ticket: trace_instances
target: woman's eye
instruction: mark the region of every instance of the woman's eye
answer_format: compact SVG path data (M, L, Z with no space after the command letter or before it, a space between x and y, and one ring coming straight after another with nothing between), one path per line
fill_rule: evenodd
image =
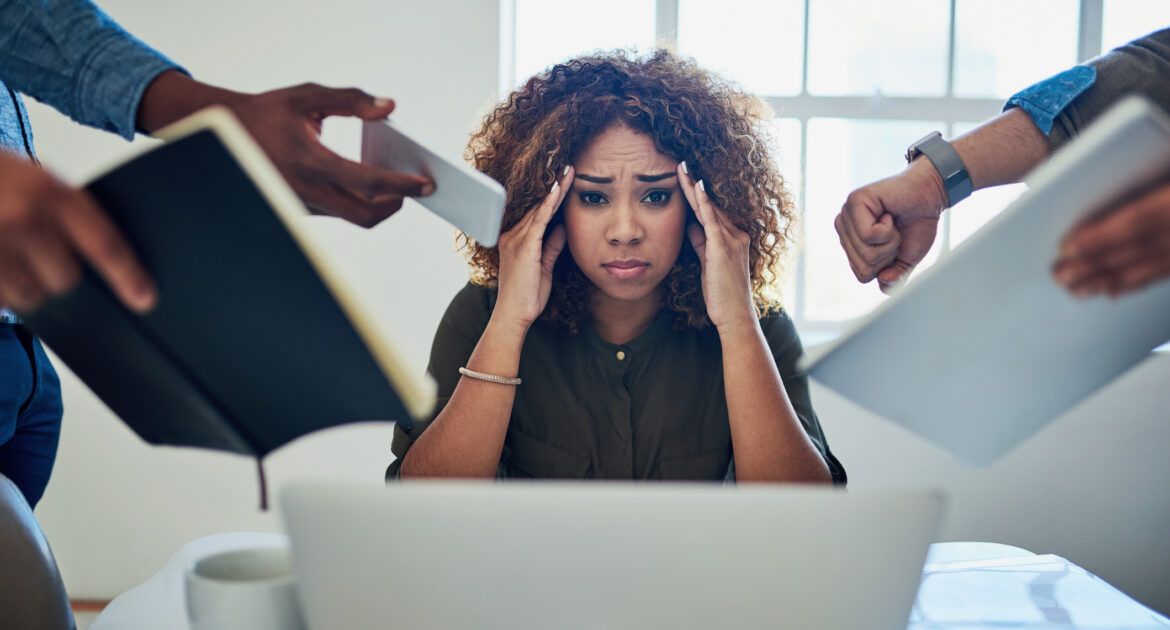
M602 205L607 201L602 193L594 192L580 192L579 198L584 205Z
M653 205L665 205L671 200L671 192L664 190L654 190L647 193L643 198L643 202Z

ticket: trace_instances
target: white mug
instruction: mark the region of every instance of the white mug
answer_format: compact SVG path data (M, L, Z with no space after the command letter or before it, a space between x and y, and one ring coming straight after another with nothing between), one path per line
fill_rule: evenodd
M197 559L188 566L185 577L188 618L193 630L304 630L305 626L297 598L290 553L286 547L259 547L217 553Z

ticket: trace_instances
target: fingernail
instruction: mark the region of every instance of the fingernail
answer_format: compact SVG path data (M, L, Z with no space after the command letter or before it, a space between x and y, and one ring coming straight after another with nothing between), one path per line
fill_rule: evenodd
M566 165L562 172L562 177L564 177L568 175L570 169L570 165Z
M698 187L702 192L706 193L706 191L705 184L703 180L698 181Z
M374 99L374 105L380 108L387 107L393 105L394 101L388 98L379 97Z
M550 193L555 193L559 188L559 181L555 181L553 185L550 190Z
M138 312L143 313L147 312L153 309L157 301L157 293L153 284L143 284L138 287L135 292L135 307Z
M436 188L434 184L428 183L422 186L421 191L421 196L427 196L433 193Z
M685 160L680 163L680 166L683 173L689 175L689 173L687 165Z

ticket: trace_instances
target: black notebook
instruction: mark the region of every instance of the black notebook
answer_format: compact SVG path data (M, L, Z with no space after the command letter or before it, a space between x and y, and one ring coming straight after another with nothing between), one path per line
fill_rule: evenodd
M434 401L434 383L404 365L388 338L384 323L331 268L304 225L305 208L243 128L227 110L211 108L181 122L160 134L169 140L93 181L87 189L124 232L159 287L159 301L153 312L140 316L126 309L90 269L76 291L54 299L24 320L52 349L128 426L149 443L215 449L261 457L304 434L340 424L363 421L409 422L430 412Z

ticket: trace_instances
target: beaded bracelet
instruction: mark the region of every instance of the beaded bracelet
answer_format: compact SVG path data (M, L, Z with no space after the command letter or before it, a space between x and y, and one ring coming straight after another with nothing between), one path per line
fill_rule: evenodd
M488 382L505 385L521 385L522 379L515 377L507 377L478 372L468 369L465 367L460 367L458 370L460 374L476 379Z

